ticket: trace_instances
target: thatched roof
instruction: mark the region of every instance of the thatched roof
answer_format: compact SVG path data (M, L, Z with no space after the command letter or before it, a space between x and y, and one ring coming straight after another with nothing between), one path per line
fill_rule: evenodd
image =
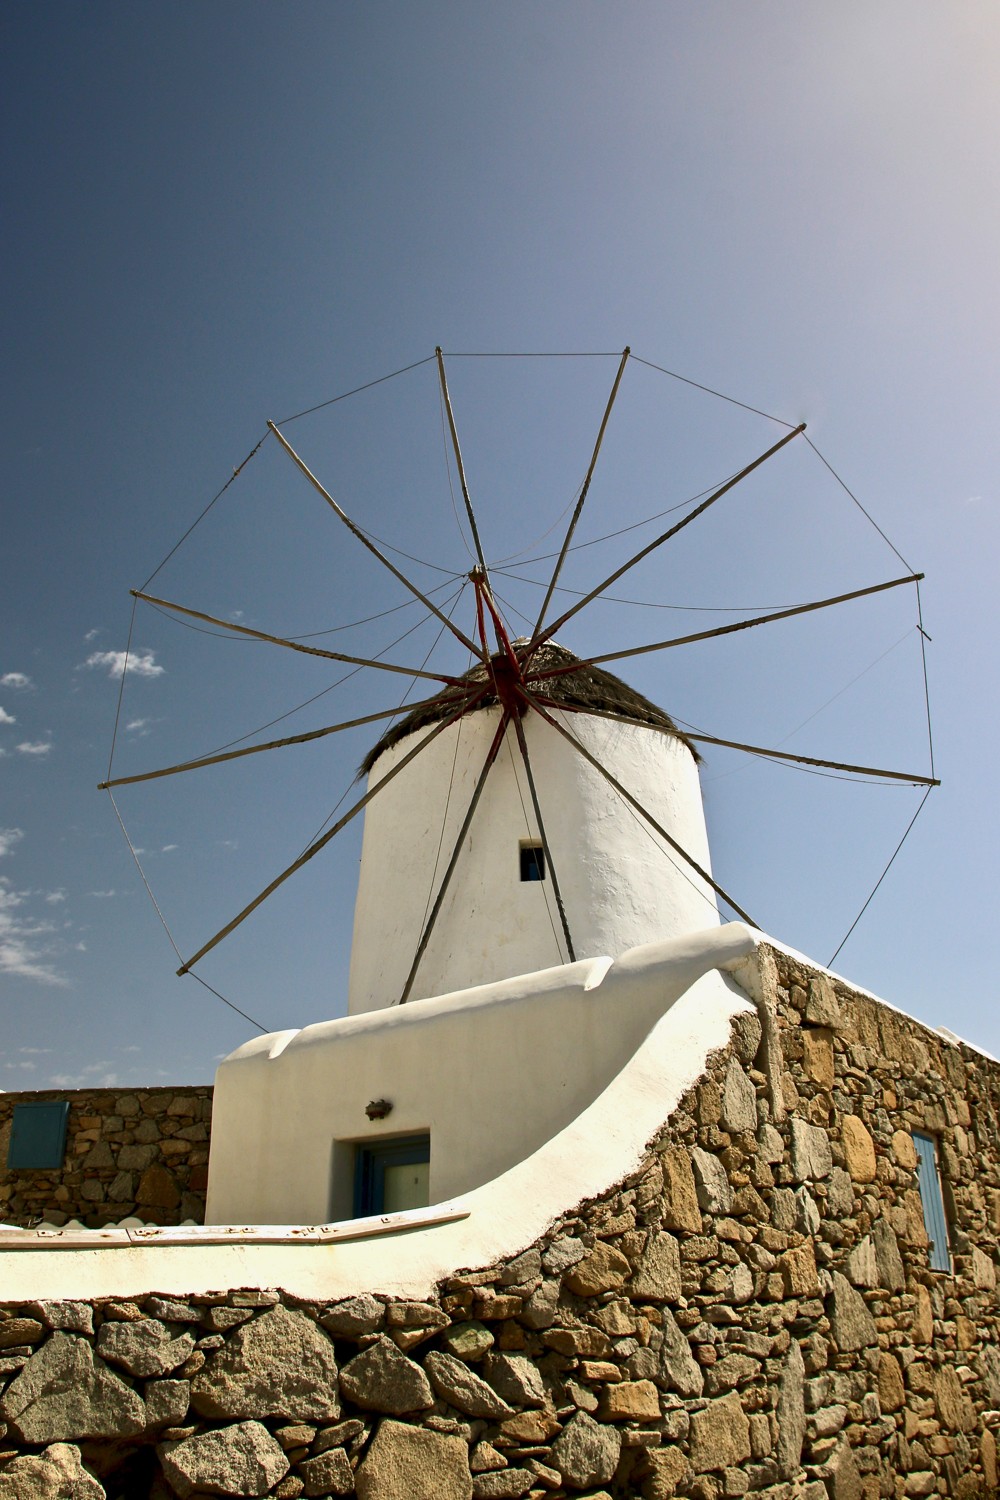
M576 671L547 679L537 685L537 691L551 701L569 706L611 713L661 729L684 743L695 757L699 758L695 748L665 712L613 674L597 666L581 663ZM381 754L415 731L440 721L452 711L452 705L435 705L416 710L388 729L366 756L359 770L366 774L370 771ZM547 642L534 653L529 671L533 672L550 668L568 666L580 660L572 652L553 642ZM461 680L471 683L482 683L486 678L485 666L477 663ZM496 695L490 692L478 702L473 712L497 705ZM514 648L525 643L517 641Z

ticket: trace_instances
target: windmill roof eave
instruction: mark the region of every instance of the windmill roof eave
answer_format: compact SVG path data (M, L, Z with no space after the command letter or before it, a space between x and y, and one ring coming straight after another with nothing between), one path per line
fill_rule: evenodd
M576 669L545 680L544 693L549 702L580 710L620 716L625 721L638 722L665 733L682 742L698 762L700 758L695 747L664 711L615 675L598 666L583 662L567 649L553 642L548 642L536 650L532 658L532 671L577 665ZM370 773L380 756L410 734L439 722L452 711L454 704L443 700L413 711L388 729L366 755L359 769L362 775ZM480 683L486 680L486 668L478 662L461 678L466 683ZM487 693L470 711L475 712L495 706L498 700L494 693Z

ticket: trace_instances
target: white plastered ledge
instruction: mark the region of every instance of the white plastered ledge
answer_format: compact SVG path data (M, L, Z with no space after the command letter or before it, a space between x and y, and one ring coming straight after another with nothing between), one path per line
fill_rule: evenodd
M614 1011L625 1013L654 987L660 1006L623 1064L584 1108L531 1153L481 1185L393 1223L331 1226L331 1233L308 1225L233 1228L221 1244L219 1227L181 1231L95 1232L95 1249L59 1248L56 1235L30 1249L31 1234L12 1235L18 1249L0 1247L0 1282L5 1300L126 1296L154 1291L179 1295L244 1287L280 1287L299 1296L330 1302L368 1290L420 1299L447 1275L519 1253L580 1202L606 1192L637 1167L649 1142L705 1070L710 1054L729 1044L732 1022L755 1005L725 971L745 962L765 938L739 923L630 951L606 972L605 984L615 975ZM545 994L551 971L537 977ZM121 1234L126 1243L108 1243L108 1234Z

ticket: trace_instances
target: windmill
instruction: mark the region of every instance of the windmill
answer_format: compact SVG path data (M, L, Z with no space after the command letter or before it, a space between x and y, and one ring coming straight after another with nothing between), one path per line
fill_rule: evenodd
M561 610L555 603L631 352L623 350L582 483L528 635L515 635L499 602L469 488L442 350L435 351L441 402L475 559L465 578L474 598L474 618L464 629L341 505L290 443L280 424L268 422L268 434L353 537L471 660L468 670L445 673L327 649L265 632L138 589L133 597L184 619L307 656L433 684L428 697L294 735L101 782L104 790L200 769L386 720L396 720L366 757L367 787L336 820L178 968L185 975L361 814L365 813L365 852L355 918L350 1009L365 1010L623 947L718 920L718 905L755 925L749 911L712 876L697 777L697 745L705 744L839 774L933 788L936 777L810 756L686 730L607 670L607 665L761 627L899 588L917 589L923 575L916 572L712 628L596 654L574 655L561 637L578 615L756 472L805 435L805 426L785 424L782 437L751 457L674 522ZM436 845L424 815L438 793L445 793L445 814ZM513 797L520 801L527 838L511 839Z

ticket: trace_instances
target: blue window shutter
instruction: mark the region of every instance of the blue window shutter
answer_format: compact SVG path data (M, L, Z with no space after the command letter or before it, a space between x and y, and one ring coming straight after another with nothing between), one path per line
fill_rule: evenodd
M917 1175L926 1232L931 1242L930 1253L930 1267L935 1270L950 1271L951 1266L946 1219L937 1160L936 1144L933 1138L917 1132L912 1133L918 1159Z
M14 1108L7 1164L8 1169L60 1170L63 1166L69 1109L69 1101L47 1101L43 1102L16 1104Z

